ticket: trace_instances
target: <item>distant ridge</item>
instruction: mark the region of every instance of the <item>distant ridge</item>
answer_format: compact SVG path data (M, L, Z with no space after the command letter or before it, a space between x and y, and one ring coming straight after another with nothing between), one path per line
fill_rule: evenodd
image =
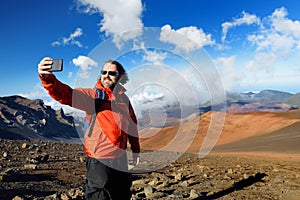
M300 93L297 93L293 95L284 100L283 103L294 106L300 107Z
M62 109L55 110L45 104L41 99L31 100L21 96L13 95L14 96L0 97L0 138L9 139L36 139L57 140L58 138L66 140L82 137L84 120L82 117L66 115ZM167 119L161 121L161 112L152 112L151 117L156 119L150 119L149 112L142 112L146 114L139 117L138 122L141 130L150 127L154 128L173 127L181 123L184 123L212 111L219 112L235 113L260 112L283 112L291 110L297 110L300 106L300 93L294 94L273 90L265 90L258 92L234 93L228 93L226 97L227 101L218 105L212 105L208 102L202 105L167 105L164 109ZM80 136L77 135L80 131Z
M286 92L274 90L264 90L256 94L254 94L254 98L259 99L268 99L276 101L276 100L278 101L282 101L292 96L293 94Z
M295 99L295 94L293 94L286 92L274 90L264 90L259 92L236 93L229 93L227 96L227 112L232 112L239 113L248 112L273 111L271 112L293 110L299 108L300 104L299 105L286 100L291 99Z
M53 110L50 106L45 105L43 101L39 99L35 100L30 100L21 96L14 95L16 96L0 97L0 138L9 139L40 139L55 140L56 137L66 138L67 139L79 137L78 136L75 126L73 117L65 115L62 109L57 110Z

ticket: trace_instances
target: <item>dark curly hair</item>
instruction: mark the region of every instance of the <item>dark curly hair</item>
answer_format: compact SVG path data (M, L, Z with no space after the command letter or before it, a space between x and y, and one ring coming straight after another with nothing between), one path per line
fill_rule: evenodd
M124 85L125 84L129 81L128 75L124 68L118 61L114 60L107 60L103 65L102 70L105 64L106 65L108 63L116 65L119 75L120 76L118 82Z

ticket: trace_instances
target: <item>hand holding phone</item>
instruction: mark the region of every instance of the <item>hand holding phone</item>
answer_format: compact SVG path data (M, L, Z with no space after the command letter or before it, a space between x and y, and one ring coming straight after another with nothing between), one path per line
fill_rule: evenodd
M50 69L47 71L54 72L58 72L63 70L63 59L54 59Z

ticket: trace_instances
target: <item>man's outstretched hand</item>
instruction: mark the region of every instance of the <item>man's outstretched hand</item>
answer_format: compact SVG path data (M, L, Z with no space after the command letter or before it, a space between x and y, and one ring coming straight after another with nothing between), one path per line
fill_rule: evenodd
M49 57L46 57L42 59L38 65L38 71L39 75L48 75L53 73L47 70L51 69L51 66L53 62L53 59Z

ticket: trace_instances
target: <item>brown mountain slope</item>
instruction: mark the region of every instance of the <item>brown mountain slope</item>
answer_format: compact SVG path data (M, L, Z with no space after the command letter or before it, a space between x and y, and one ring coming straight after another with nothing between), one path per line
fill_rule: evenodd
M251 137L238 141L227 144L216 146L214 150L216 151L225 152L229 151L234 152L238 151L239 152L270 152L291 153L300 154L300 121L295 123L281 129L277 130L273 132L261 135L258 135Z
M212 122L211 118L212 112L209 112L184 124L158 129L150 129L141 131L141 145L143 149L156 150L168 150L194 152L198 152L202 145L206 135L210 136L215 134L218 135L220 131L220 136L216 142L216 147L214 150L221 152L226 150L227 152L234 148L234 152L244 151L248 148L251 150L257 149L261 151L281 151L280 144L285 143L285 151L288 152L300 153L300 139L298 136L298 129L300 133L300 110L293 110L295 111L281 112L265 112L243 113L230 113L226 114L224 125L222 129L209 129L212 123L218 123L218 121ZM213 113L215 115L221 115L225 113Z

